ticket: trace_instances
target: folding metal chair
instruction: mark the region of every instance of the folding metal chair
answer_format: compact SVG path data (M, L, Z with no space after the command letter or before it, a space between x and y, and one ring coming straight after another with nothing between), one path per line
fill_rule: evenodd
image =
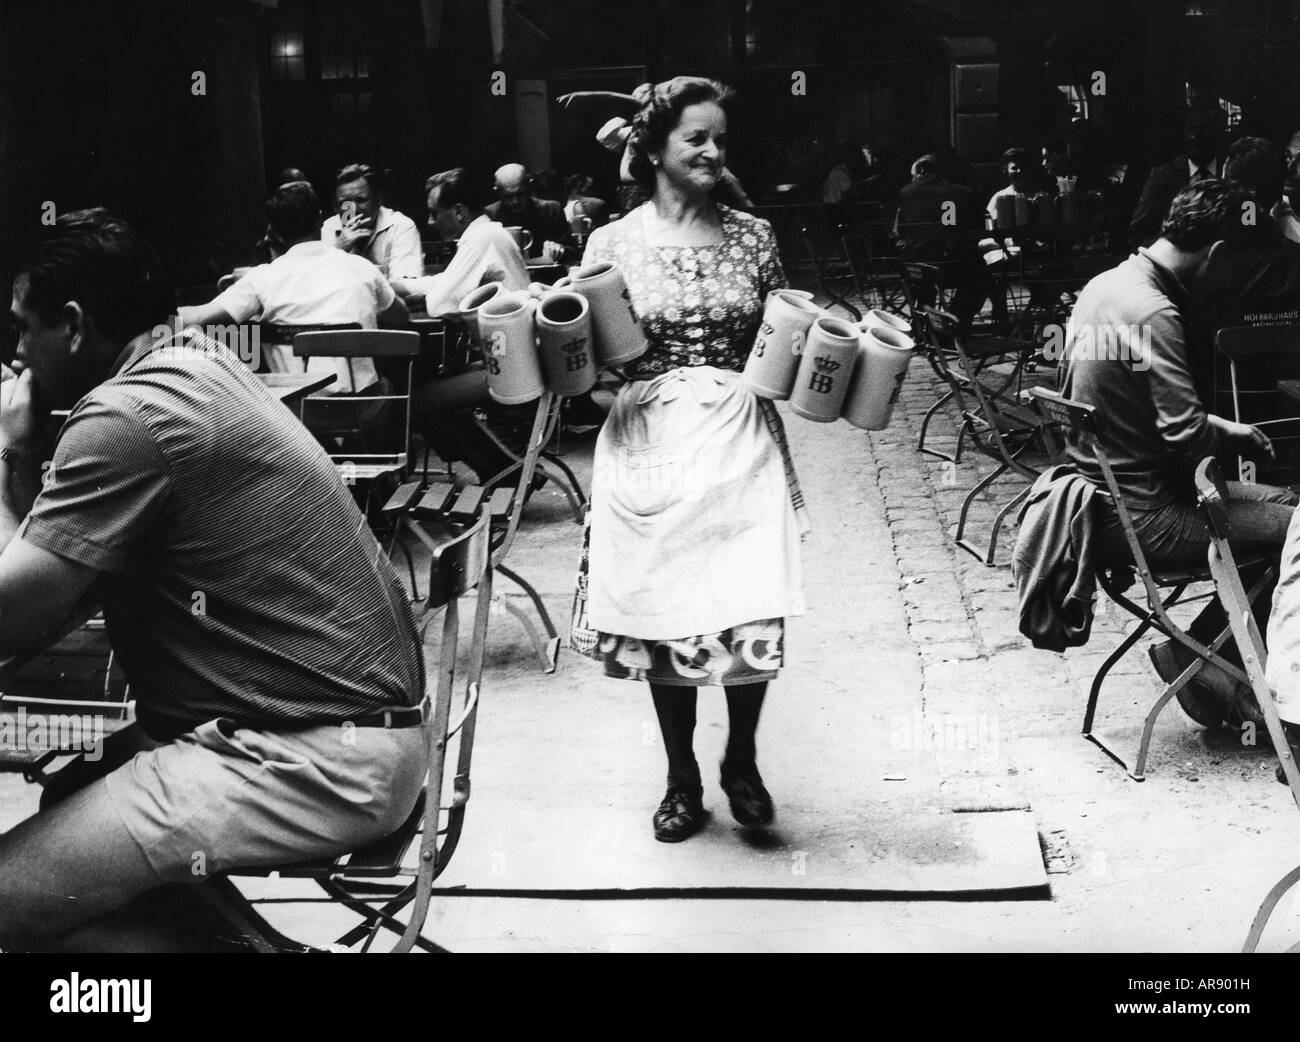
M1221 600L1274 749L1278 755L1282 771L1296 806L1300 810L1300 774L1270 688L1265 677L1267 653L1230 544L1232 530L1224 505L1226 490L1217 460L1207 459L1198 466L1195 479L1198 501L1210 530L1212 542L1208 554L1209 565ZM1272 914L1286 893L1300 881L1299 865L1287 873L1269 890L1253 920L1242 952L1254 952ZM1288 950L1300 951L1300 942Z
M1128 597L1127 565L1099 569L1097 582L1108 597L1140 621L1099 668L1091 684L1081 733L1127 770L1134 781L1144 781L1146 761L1156 720L1171 700L1206 665L1212 663L1240 682L1250 683L1244 671L1218 653L1232 635L1232 627L1225 627L1209 645L1201 643L1170 617L1169 610L1176 604L1192 604L1215 597L1214 589L1182 599L1189 586L1214 582L1210 567L1188 569L1152 567L1147 559L1103 444L1104 426L1094 407L1043 388L1033 388L1028 392L1046 418L1083 440L1094 454L1105 478L1106 494L1115 508L1135 570L1142 581L1147 603L1144 608ZM1145 718L1138 751L1132 766L1092 731L1101 688L1110 670L1153 628L1191 651L1197 657L1156 698ZM1276 575L1262 557L1254 556L1242 560L1243 567L1263 569L1247 597L1252 605Z
M498 603L522 623L546 673L555 671L561 638L537 589L505 563L514 540L542 450L558 423L561 399L546 391L536 403L533 422L523 456L484 484L456 490L450 483L411 481L400 485L381 509L393 522L395 532L409 531L432 550L439 543L432 531L447 529L455 532L474 519L485 504L489 513L491 547L491 567L522 590L531 603L546 636L541 636L529 615L508 598L499 598Z
M115 662L102 619L88 595L74 611L60 631L57 641L39 652L0 662L0 713L10 726L0 745L0 773L21 773L27 782L42 784L105 740L134 722L135 714L128 683Z
M345 483L365 488L365 513L369 519L371 498L377 486L398 484L408 474L411 437L411 398L414 362L420 351L421 337L415 330L360 330L300 332L293 337L293 354L307 362L312 358L346 359L355 388L354 360L361 358L405 360L404 388L395 392L386 378L381 378L379 394L333 394L304 399L303 422L322 439L355 440L360 450L339 446L327 450ZM395 401L403 404L398 435L394 438L386 429L392 426L388 408Z
M447 865L458 844L470 795L470 773L492 588L489 517L486 505L470 527L435 549L430 568L430 582L421 633L438 610L445 609L429 733L429 767L423 794L404 823L392 834L366 848L326 861L219 873L199 889L221 918L232 926L238 938L258 952L297 952L317 950L282 934L256 910L262 904L339 904L360 916L361 922L338 938L334 945L369 951L381 929L400 935L391 952L405 953L416 947L437 953L446 950L421 935L434 892L432 886ZM237 878L273 876L285 879L311 879L326 893L324 898L248 898L232 881ZM476 593L471 643L463 673L458 671L459 598L472 592ZM458 736L456 767L449 786L445 777L449 743ZM419 838L414 867L405 857ZM457 690L460 679L464 680L463 696Z
M957 321L954 316L936 309L922 307L920 314L931 349L931 362L949 388L947 397L955 401L961 417L958 450L964 436L998 466L978 481L967 495L961 507L956 534L956 544L990 567L994 563L999 534L1007 516L1024 501L1041 468L1030 465L1025 458L1037 447L1047 454L1049 445L1042 438L1044 422L1040 414L1019 401L1010 399L984 386L978 375L978 362L971 357L957 331ZM1027 485L996 511L986 552L965 537L971 508L976 498L1009 471L1025 479Z
M934 416L955 398L960 413L964 411L961 394L954 395L954 379L958 390L966 388L987 366L1001 362L1010 354L1017 359L1011 373L1003 376L998 386L984 385L984 390L995 397L1003 398L1008 387L1020 381L1027 356L1024 344L1001 337L963 338L963 347L969 368L960 365L955 348L940 346L931 334L924 312L927 306L918 302L926 296L915 288L937 277L937 270L929 265L911 264L904 284L909 286L909 300L918 301L908 308L916 341L946 389L929 408L923 416L918 436L917 451L950 462L959 464L966 432L963 424L959 423L957 448L952 455L926 446L929 426ZM937 308L928 309L945 316L955 332L957 319L949 313ZM953 369L953 363L959 363L959 369Z
M852 318L855 323L861 320L863 314L848 299L857 282L849 265L843 261L834 261L828 264L820 257L808 227L801 228L802 241L813 270L818 289L828 298L827 304L821 305L828 310L835 307L843 308Z
M882 256L873 244L874 228L870 225L851 226L842 224L836 230L857 297L865 309L878 308L902 316L907 313L907 301L898 267L899 262L896 257L891 261Z

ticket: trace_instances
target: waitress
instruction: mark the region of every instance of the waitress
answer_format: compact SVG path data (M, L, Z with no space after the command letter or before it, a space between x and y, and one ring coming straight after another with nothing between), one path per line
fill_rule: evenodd
M710 200L726 162L728 88L710 79L679 77L654 86L632 124L631 173L652 193L649 200L613 224L592 231L584 261L614 261L621 270L650 344L645 354L625 369L628 377L600 434L595 453L588 550L579 584L574 645L602 663L608 676L649 683L667 754L667 791L652 819L657 840L684 841L704 825L701 773L693 750L697 687L725 688L730 728L719 781L735 818L743 827L763 826L773 820L773 803L757 768L755 735L766 687L783 663L784 618L803 612L799 543L806 523L780 420L771 403L754 395L739 377L758 328L766 294L787 284L770 223Z

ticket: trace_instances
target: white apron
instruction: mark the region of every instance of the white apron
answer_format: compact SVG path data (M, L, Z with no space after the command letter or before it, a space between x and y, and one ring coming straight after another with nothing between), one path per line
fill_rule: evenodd
M587 622L593 630L650 640L663 640L716 632L747 622L803 614L804 604L799 548L803 509L776 411L741 382L740 373L704 366L676 369L649 380L635 381L623 387L597 441L591 501Z

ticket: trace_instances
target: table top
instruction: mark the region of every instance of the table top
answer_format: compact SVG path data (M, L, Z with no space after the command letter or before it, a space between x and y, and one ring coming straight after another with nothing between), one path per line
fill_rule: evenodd
M335 382L336 376L331 373L258 373L257 378L286 405L292 405L304 397L326 387Z
M1288 379L1286 380L1280 380L1277 385L1280 392L1294 401L1300 402L1300 379Z

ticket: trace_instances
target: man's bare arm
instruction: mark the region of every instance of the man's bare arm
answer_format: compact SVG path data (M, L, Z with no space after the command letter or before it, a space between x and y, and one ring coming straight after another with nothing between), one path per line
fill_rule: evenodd
M0 658L38 649L58 631L98 575L95 569L51 553L20 538L10 538L0 557Z

